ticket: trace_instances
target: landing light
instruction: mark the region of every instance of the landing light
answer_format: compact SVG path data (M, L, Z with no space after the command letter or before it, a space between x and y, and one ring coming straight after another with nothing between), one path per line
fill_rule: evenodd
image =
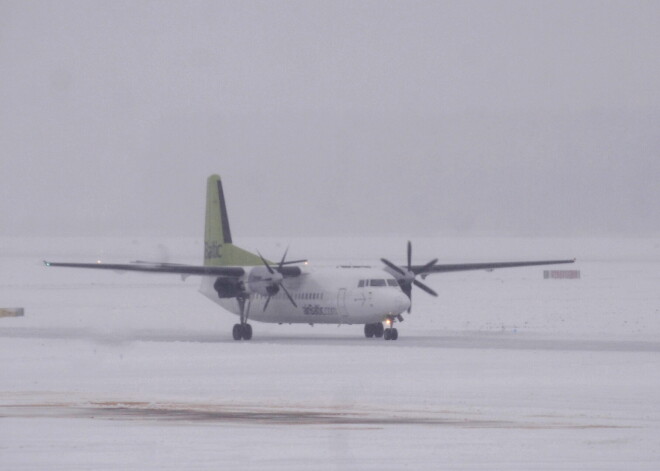
M389 326L391 326L392 322L392 320L388 318L389 319L386 319L385 323Z

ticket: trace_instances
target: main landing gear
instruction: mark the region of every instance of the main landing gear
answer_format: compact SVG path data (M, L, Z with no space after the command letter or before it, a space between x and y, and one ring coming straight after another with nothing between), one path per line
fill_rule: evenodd
M248 322L248 318L250 306L249 298L238 296L237 300L239 304L240 312L240 318L241 322L239 324L235 324L232 331L233 339L237 341L242 339L243 340L251 340L253 332L251 326ZM247 300L247 306L246 303L246 298Z
M364 331L365 337L370 338L374 337L378 338L383 337L384 333L384 328L382 323L374 323L372 324L365 324Z
M235 324L232 332L234 340L251 340L252 336L252 328L250 324L247 323L243 324Z
M391 327L385 328L382 323L375 323L373 324L365 324L364 331L365 337L370 338L374 337L379 338L384 337L385 340L398 340L398 329ZM393 324L391 322L387 322L388 326Z

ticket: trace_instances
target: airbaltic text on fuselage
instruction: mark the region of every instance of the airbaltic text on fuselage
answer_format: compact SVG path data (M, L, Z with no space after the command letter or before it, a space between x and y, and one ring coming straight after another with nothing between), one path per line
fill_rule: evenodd
M338 310L334 307L325 307L318 305L313 305L309 304L302 307L303 313L305 315L336 315Z

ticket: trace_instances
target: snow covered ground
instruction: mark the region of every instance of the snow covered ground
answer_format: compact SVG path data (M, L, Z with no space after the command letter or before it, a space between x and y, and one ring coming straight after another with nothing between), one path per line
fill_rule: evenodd
M25 307L25 318L0 318L0 469L590 469L660 469L660 240L516 239L414 239L414 260L420 264L438 256L443 263L577 257L581 280L543 280L543 267L436 275L426 280L440 295L439 299L414 291L412 314L399 326L400 338L395 342L364 338L361 326L282 326L253 323L255 338L249 342L233 342L230 328L237 320L197 293L198 280L167 275L122 274L42 267L41 260L114 261L147 260L198 263L202 252L200 240L96 239L2 239L0 247L0 299L3 307ZM317 239L244 240L239 245L277 259L290 242L290 258L306 257L317 264L376 263L381 256L403 263L406 239Z

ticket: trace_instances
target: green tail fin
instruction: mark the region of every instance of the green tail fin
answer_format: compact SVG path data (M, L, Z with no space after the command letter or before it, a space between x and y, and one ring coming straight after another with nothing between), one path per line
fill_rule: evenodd
M221 180L218 175L213 175L208 178L207 183L206 215L205 222L204 266L248 266L261 265L262 261L258 256L233 245Z

